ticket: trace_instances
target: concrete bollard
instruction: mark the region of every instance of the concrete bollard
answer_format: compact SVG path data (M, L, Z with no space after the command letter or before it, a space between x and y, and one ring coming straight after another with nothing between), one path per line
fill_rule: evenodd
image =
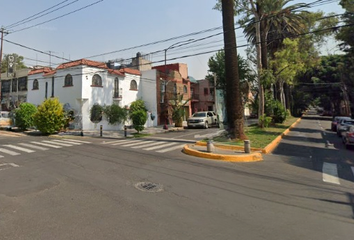
M124 137L127 137L127 127L128 126L124 125Z
M251 148L250 145L250 140L244 140L244 149L245 153L250 153L251 152L250 149Z
M214 147L213 142L213 141L209 139L207 142L207 152L212 152Z
M100 137L102 137L103 133L102 129L103 127L104 126L100 125Z

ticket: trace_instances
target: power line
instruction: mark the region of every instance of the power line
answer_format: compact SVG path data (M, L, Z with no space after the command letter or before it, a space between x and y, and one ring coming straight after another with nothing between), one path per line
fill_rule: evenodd
M10 32L13 33L14 33L29 29L37 26L42 25L46 23L51 22L55 20L59 19L72 14L80 11L87 8L97 4L105 0L99 0L95 2L80 8L65 14L59 16L48 20L34 25L17 30Z
M15 27L19 25L21 25L39 18L43 16L47 15L58 10L74 3L80 0L74 0L76 1L67 4L63 6L53 10L47 13L44 13L51 9L61 5L70 0L66 0L57 4L42 11L24 19L14 23L7 26L5 27L8 29ZM40 15L41 14L43 15ZM39 15L41 16L38 16Z

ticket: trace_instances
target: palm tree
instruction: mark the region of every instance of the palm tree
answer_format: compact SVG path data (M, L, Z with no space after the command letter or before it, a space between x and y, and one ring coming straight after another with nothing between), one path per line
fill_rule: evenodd
M264 0L259 2L258 10L263 12L261 22L261 32L262 58L262 65L263 69L268 69L268 62L267 60L269 56L272 58L277 50L281 48L283 39L288 38L292 38L297 36L301 33L304 28L304 20L302 16L293 10L297 9L304 5L300 3L288 6L284 6L293 0ZM247 38L249 42L256 44L255 18L252 18L247 24L244 29L244 33Z
M229 133L232 139L246 139L244 132L243 111L243 107L241 95L240 83L238 69L238 64L236 43L236 39L234 27L234 0L222 0L222 6L223 28L224 38L225 60L226 93L226 104Z

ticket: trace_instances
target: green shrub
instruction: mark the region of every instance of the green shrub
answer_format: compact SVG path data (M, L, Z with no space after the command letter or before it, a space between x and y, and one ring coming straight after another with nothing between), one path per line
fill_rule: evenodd
M268 116L264 115L260 117L260 121L264 122L263 123L263 126L266 128L268 128L271 122L272 122L272 118Z
M133 114L132 113L140 110L144 110L145 112L147 111L144 101L142 99L138 99L140 100L137 100L131 103L130 107L129 108L129 114Z
M96 103L95 103L90 110L90 118L91 122L95 123L99 123L102 119L102 116L104 108L100 105Z
M40 131L44 134L52 134L59 131L61 129L62 129L65 123L65 117L62 104L61 104L57 98L50 98L46 100L39 106L38 107L37 111L34 115L34 124L37 128Z
M273 115L273 122L276 123L283 123L285 121L287 116L287 112L285 108L281 102L280 101L276 101L274 102Z
M133 122L134 128L138 133L144 130L144 124L146 123L147 119L147 114L145 110L139 110L135 111L130 114L130 118L131 118Z
M34 105L30 103L21 103L19 107L15 111L15 123L17 127L18 127L23 131L30 127L33 127L34 125L33 117L34 115L37 111L37 107Z
M128 114L128 113L127 109L119 107L118 105L112 104L114 105L106 106L104 107L103 111L105 116L106 116L108 123L113 125L118 123L122 123L127 120Z

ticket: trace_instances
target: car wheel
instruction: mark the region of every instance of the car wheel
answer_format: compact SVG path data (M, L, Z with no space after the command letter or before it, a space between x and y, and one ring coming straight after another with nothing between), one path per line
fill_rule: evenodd
M205 122L205 124L204 128L207 129L208 129L209 125L208 127L208 122Z

